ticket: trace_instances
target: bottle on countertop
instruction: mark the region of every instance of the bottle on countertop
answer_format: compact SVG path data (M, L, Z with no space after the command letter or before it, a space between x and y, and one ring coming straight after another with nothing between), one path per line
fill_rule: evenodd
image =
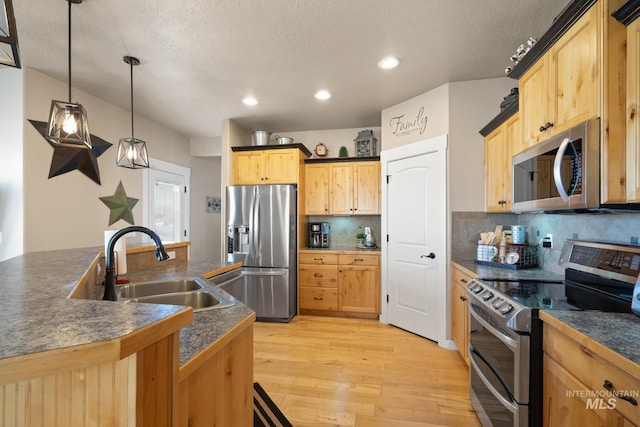
M365 247L370 248L374 248L376 245L376 241L372 234L371 229L370 227L365 227L365 237L363 242Z

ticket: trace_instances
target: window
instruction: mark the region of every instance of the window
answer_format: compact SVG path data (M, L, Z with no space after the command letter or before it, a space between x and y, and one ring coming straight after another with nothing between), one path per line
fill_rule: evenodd
M188 189L190 184L190 169L181 166L158 160L150 159L150 168L143 171L143 206L145 226L155 231L164 243L178 242L189 240L189 229L188 225L189 211Z

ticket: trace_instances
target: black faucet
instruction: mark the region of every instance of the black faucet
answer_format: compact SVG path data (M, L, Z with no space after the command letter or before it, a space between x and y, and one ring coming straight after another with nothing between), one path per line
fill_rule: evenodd
M105 273L105 288L103 300L117 301L117 296L115 290L116 279L114 258L114 249L116 241L125 234L132 232L141 232L147 234L154 240L156 247L156 254L158 261L163 261L169 259L169 257L163 245L159 236L153 231L145 227L137 226L131 226L115 232L108 242L105 257L106 272Z

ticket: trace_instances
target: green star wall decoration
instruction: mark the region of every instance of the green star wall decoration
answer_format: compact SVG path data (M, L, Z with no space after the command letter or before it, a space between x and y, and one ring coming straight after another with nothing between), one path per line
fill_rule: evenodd
M118 184L115 194L112 196L102 197L98 198L110 209L109 226L121 219L133 225L134 225L134 220L132 210L138 201L138 199L127 197L126 192L121 181Z

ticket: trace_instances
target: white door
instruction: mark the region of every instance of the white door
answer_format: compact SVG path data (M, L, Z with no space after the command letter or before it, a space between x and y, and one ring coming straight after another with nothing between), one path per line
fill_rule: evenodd
M383 232L388 238L383 249L383 276L388 297L386 317L389 323L437 342L444 341L446 337L446 303L447 259L446 230L447 224L446 135L383 152L383 168L386 176L383 185Z
M188 219L188 193L190 169L157 160L151 159L150 168L145 170L144 180L144 197L145 225L157 233L164 244L189 240Z

